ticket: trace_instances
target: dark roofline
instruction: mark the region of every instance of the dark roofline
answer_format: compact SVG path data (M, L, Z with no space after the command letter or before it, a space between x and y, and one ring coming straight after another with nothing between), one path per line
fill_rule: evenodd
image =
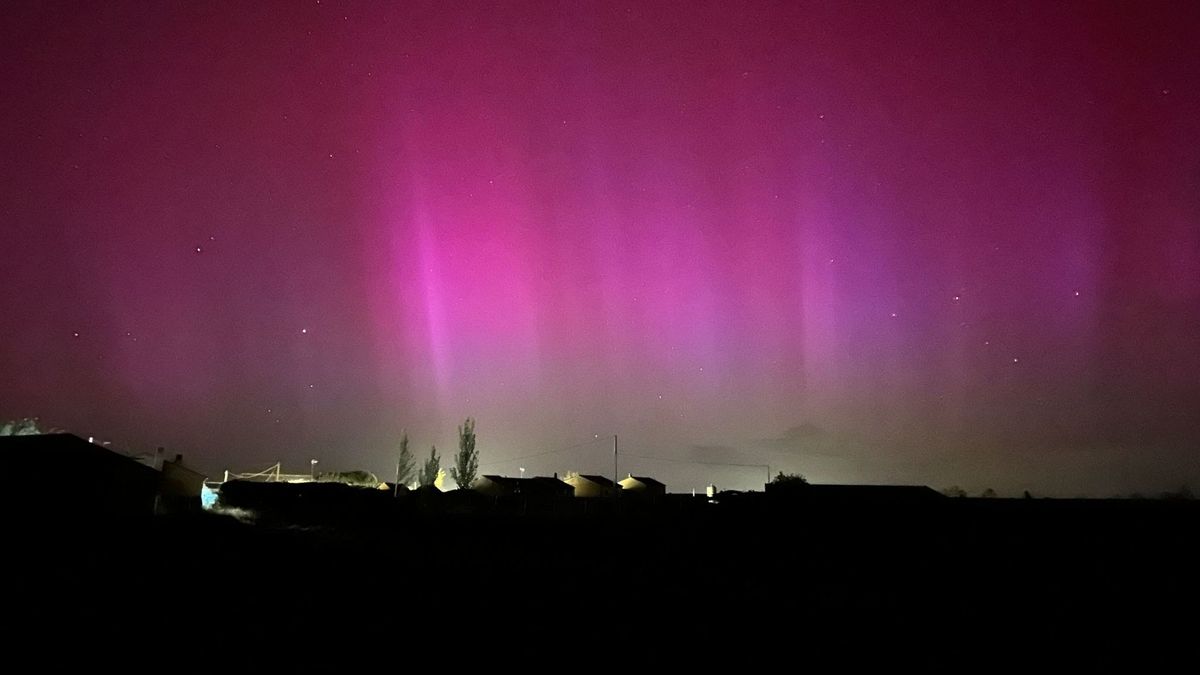
M578 477L608 487L616 487L612 480L600 475L588 474L578 474Z
M142 462L130 455L110 447L90 442L80 436L69 433L55 433L53 434L37 434L0 437L0 443L16 447L33 445L42 446L35 452L12 458L13 462L47 460L52 461L62 459L63 456L52 453L45 457L38 454L42 452L66 449L71 452L75 452L104 461L117 461L128 462L128 465L138 467L135 471L149 472L157 476L161 474L159 470Z
M937 491L927 485L893 484L821 484L816 483L807 485L810 487L819 488L843 488L866 489L884 489L929 490Z
M854 499L885 499L889 498L904 499L945 499L945 495L929 486L921 485L861 484L769 484L765 485L768 492L800 497L805 496L816 498L833 499L849 498Z
M484 478L495 481L556 481L562 483L562 479L549 476L530 476L525 478L512 476L506 476L491 474L484 474L479 476L479 478Z
M534 483L545 484L552 483L568 488L572 487L562 479L546 476L533 476L524 478L486 474L479 477L498 483L507 483L517 485Z

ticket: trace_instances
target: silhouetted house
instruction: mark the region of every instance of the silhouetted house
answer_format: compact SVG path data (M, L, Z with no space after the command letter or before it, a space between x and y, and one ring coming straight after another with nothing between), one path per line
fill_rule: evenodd
M941 500L947 498L939 492L927 486L891 485L859 485L768 483L765 487L767 495L831 503L879 504L898 503L917 503Z
M163 461L161 465L160 488L160 509L167 511L182 511L199 509L201 505L201 496L207 476L184 465L182 455L177 454L174 460Z
M385 518L397 501L391 493L368 486L354 486L335 481L294 483L286 482L264 482L249 480L230 480L221 485L218 501L220 507L250 511L257 521L277 524L317 524L360 525Z
M410 492L410 497L414 505L420 510L424 512L436 513L442 511L444 507L444 492L434 485L419 485Z
M70 434L39 435L0 437L0 451L7 479L6 498L15 512L27 510L30 514L84 517L116 517L152 515L161 473L133 458L112 451Z
M396 496L406 495L412 490L407 485L403 484L398 485L393 482L386 482L383 484L386 488L380 488L389 491Z
M477 478L469 488L486 496L495 497L510 496L517 493L517 481L521 479L511 479L506 477L495 475L482 475Z
M610 479L597 475L588 475L571 473L563 480L574 489L574 496L587 498L596 497L612 497L617 487Z
M442 493L438 500L439 504L438 508L440 512L451 514L462 514L462 515L483 513L491 507L493 501L489 497L470 489L456 489Z
M574 496L575 492L574 487L555 477L534 477L529 479L525 479L528 483L522 483L522 493L529 496L548 497L562 497L569 498Z
M542 498L571 497L575 495L575 487L561 480L548 477L516 478L494 475L486 475L478 477L470 488L481 494L493 497L522 496L528 498Z
M153 453L142 453L130 456L134 460L159 472L159 494L156 508L157 512L174 513L198 509L202 506L205 496L205 483L208 476L183 465L183 455L177 453L172 460L165 459L165 449L159 446Z
M666 494L666 485L652 478L641 476L634 476L630 473L626 478L619 481L623 493L627 493L651 496L660 496Z

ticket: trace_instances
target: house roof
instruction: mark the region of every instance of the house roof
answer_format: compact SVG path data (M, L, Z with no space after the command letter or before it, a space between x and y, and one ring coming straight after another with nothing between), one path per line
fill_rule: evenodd
M590 474L577 474L577 477L607 487L613 487L614 485L613 481L603 476Z
M158 471L134 458L101 445L92 443L72 434L53 434L0 437L0 444L5 451L5 461L10 469L30 470L69 467L76 471L85 471L81 462L157 477Z
M665 484L652 478L643 476L635 476L631 474L627 477L649 486L659 486L665 488Z
M559 479L541 476L526 478L522 478L494 475L483 475L482 478L517 491L523 490L544 492L549 491L566 491L573 488L569 484Z
M552 486L556 488L561 488L566 489L572 487L560 479L551 477L538 476L540 477L534 477L524 480L532 481L533 484L542 485L548 487Z
M173 460L165 460L162 464L162 472L171 472L188 473L203 478L207 478L207 475L193 468L186 466L181 462L177 462Z
M789 487L788 492L816 499L836 499L872 501L907 501L945 498L942 494L927 486L919 485L872 485L811 484Z

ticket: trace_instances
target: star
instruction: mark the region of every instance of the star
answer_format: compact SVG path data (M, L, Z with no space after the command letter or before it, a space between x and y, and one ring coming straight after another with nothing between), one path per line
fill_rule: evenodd
M303 328L300 330L301 334L307 334L307 328Z
M80 333L78 332L73 332L73 337L77 338L80 337Z
M1015 363L1019 362L1019 359L1017 357L1013 357L1012 360L1013 363Z
M202 251L202 247L198 246L195 247L195 252L197 253L201 253Z

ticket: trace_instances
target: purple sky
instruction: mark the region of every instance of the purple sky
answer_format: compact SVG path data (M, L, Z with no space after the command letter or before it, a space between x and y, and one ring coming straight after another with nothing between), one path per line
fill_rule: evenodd
M620 433L626 470L658 476L674 489L760 486L767 470L693 463L765 464L821 482L896 482L1071 495L1156 490L1200 483L1200 19L1198 3L351 3L10 3L0 24L0 224L6 256L0 272L0 418L29 416L139 452L162 444L208 470L248 470L282 459L286 470L305 471L311 456L330 468L389 470L401 427L419 450L435 442L449 459L461 418L475 415L485 472L612 471L605 442L526 459L511 459Z

